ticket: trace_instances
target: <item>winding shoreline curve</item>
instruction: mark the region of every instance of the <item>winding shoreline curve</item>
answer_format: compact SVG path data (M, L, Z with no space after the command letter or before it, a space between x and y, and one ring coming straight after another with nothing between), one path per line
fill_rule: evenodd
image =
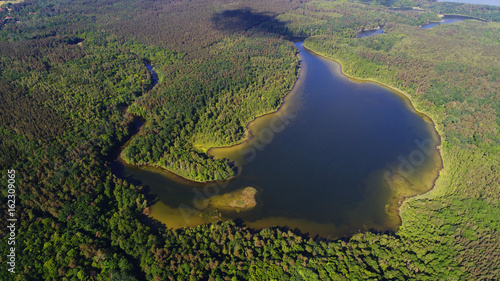
M337 63L340 65L340 73L347 78L353 80L358 83L374 83L388 89L395 94L403 98L410 109L427 121L430 121L437 135L437 148L440 161L440 166L436 176L433 180L432 187L423 193L409 196L403 196L399 199L395 212L401 223L401 208L410 198L421 195L426 194L434 189L437 181L444 168L444 164L441 147L442 141L442 134L433 119L423 110L417 109L411 96L407 93L393 86L376 80L371 78L358 78L347 74L342 70L345 68L340 60L331 58L320 52L314 51L307 47L304 39L303 48L312 54ZM129 144L132 139L141 131L142 126L120 149L120 152L117 160L124 165L131 167L136 167L142 169L151 169L155 172L163 174L174 180L186 182L192 184L204 184L225 182L233 179L237 177L241 174L241 167L237 167L237 173L230 177L224 179L213 181L197 181L182 176L164 167L152 164L129 164L121 157L124 150ZM265 113L255 117L246 124L245 129L244 137L236 143L227 146L211 147L204 152L211 156L210 151L216 148L229 148L243 144L249 141L253 138L253 134L249 128L256 119L278 113L285 103L291 92L293 92L298 82L305 77L303 71L305 67L299 59L299 66L297 78L291 88L283 98L279 106L273 111ZM299 52L296 56L300 56Z
M121 147L117 160L124 165L129 167L146 168L144 167L151 168L161 170L161 172L169 174L168 176L172 178L194 184L205 184L225 182L234 179L240 175L241 169L238 169L238 172L232 176L223 179L211 181L199 181L192 179L187 178L172 171L165 167L149 163L145 164L133 164L127 163L125 159L123 159L122 155L123 151L127 148L129 144L140 132L142 128L147 122L144 123L138 131L138 132L131 136L129 140ZM294 91L295 87L300 79L303 78L303 67L299 57L299 67L297 73L297 79L295 79L294 83L287 93L283 96L281 101L277 108L269 112L264 113L255 117L248 121L245 127L245 131L243 136L240 140L235 143L225 146L210 147L203 152L210 156L210 150L217 148L228 148L243 144L243 143L247 142L253 138L253 136L249 128L249 127L256 119L274 114L278 112L282 107L285 103L285 99ZM298 57L299 53L297 52L296 56ZM134 118L138 118L135 115Z
M405 99L408 106L417 114L425 119L426 118L430 120L438 138L437 149L440 160L440 167L435 178L433 179L433 183L430 189L423 193L410 196L404 196L399 200L401 200L397 207L397 214L401 223L401 213L403 205L407 203L410 199L430 192L435 189L436 183L439 177L444 169L444 161L442 147L442 133L439 129L436 122L426 113L421 109L417 109L414 102L409 94L393 86L379 81L372 78L358 78L347 74L342 70L345 68L341 61L337 59L331 58L320 52L313 51L309 48L307 48L304 41L303 48L309 52L313 54L328 60L338 63L340 66L340 73L346 77L359 83L374 83L384 87L388 89L392 92Z

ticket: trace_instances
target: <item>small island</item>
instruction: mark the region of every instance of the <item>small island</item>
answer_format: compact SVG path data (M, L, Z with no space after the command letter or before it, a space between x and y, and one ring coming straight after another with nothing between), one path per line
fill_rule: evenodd
M207 200L209 206L213 208L224 210L233 210L237 211L248 210L256 206L256 198L257 190L253 187L246 187L232 192L221 195L214 196L208 199Z

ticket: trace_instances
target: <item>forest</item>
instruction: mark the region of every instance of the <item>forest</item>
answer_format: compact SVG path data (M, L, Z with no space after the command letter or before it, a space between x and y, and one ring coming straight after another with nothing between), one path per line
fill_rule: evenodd
M0 280L407 280L489 280L500 279L500 200L499 183L500 63L498 55L500 44L500 8L423 0L329 1L282 0L212 1L95 0L91 2L78 0L32 0L0 6L0 166L2 183L7 183L8 170L16 170L16 274L7 271L8 231L5 223L1 230ZM189 228L169 229L146 215L153 200L145 188L113 174L110 167L115 153L130 136L133 118L142 117L146 123L124 150L122 157L131 164L159 166L195 181L221 180L236 174L228 162L205 154L209 147L234 144L244 139L246 123L258 116L276 110L297 79L300 63L290 38L304 38L307 49L340 62L345 75L379 82L406 92L416 109L431 117L442 139L441 150L444 166L432 191L407 200L401 207L402 226L394 233L365 232L334 240L310 236L285 226L254 231L237 220L207 224ZM424 31L419 25L438 20L441 13L471 16L484 20L469 20ZM358 32L384 26L385 34L357 39ZM7 184L2 189L1 214L7 214ZM152 64L160 80L156 86L144 63Z

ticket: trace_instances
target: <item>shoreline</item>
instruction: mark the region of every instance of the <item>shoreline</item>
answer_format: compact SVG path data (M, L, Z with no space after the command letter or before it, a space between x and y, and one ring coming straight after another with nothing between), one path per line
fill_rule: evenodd
M408 107L411 110L424 119L431 126L435 133L433 138L437 143L436 147L439 158L441 162L432 170L436 171L436 175L429 178L430 188L419 194L398 196L395 200L389 200L387 212L389 216L393 217L395 229L390 232L396 233L403 223L402 214L404 213L403 206L412 198L426 194L435 189L437 180L438 180L444 168L444 161L442 147L442 138L436 122L428 115L424 111L417 109L409 94L391 85L376 80L371 78L363 79L348 75L343 71L345 68L340 60L334 59L308 48L303 44L304 50L312 54L336 63L340 66L339 71L342 76L356 83L373 83L383 87L389 90L393 93L401 97ZM198 181L187 178L176 172L164 167L154 164L130 164L122 158L122 154L125 149L141 130L143 125L148 122L144 122L137 132L120 148L120 152L116 160L125 166L132 167L160 174L178 182L201 186L207 184L226 182L231 180L241 175L242 169L240 165L236 164L237 172L233 176L219 180L211 181ZM208 148L205 153L213 157L211 153L212 149L225 148L230 148L250 141L255 137L250 128L258 118L276 114L282 109L290 95L304 76L304 70L306 67L300 59L300 51L296 55L299 59L299 65L297 77L294 82L290 90L284 95L280 104L275 110L262 114L253 118L246 124L245 128L244 137L236 143L226 146L216 146ZM135 115L134 118L139 118Z
M226 182L235 178L241 174L241 167L235 166L239 169L237 173L230 177L218 180L210 181L199 181L185 177L165 167L154 164L129 164L122 156L123 151L127 148L129 144L140 132L142 128L147 122L145 121L138 130L120 149L119 156L115 159L120 163L129 167L135 167L141 169L145 169L146 167L150 167L161 170L161 172L165 172L169 174L168 176L174 179L185 181L191 184L206 184ZM210 156L210 150L217 148L231 148L249 141L254 137L249 128L256 119L277 113L285 103L285 100L294 89L297 83L301 77L301 73L303 68L299 58L299 65L297 77L292 86L283 97L278 107L272 111L264 113L253 118L248 122L246 123L244 135L241 140L233 144L222 146L214 146L205 150L201 149L204 153ZM295 55L299 57L299 52ZM134 119L139 117L134 115ZM293 43L292 41L288 41Z
M161 166L153 164L129 164L122 158L120 153L119 157L115 159L122 164L122 165L148 171L149 169L154 170L160 170L158 171L152 171L152 172L161 174L168 177L172 180L180 182L186 182L190 184L205 184L216 183L228 180L235 179L236 175L226 179L217 181L207 181L201 182L189 179L179 174L165 168ZM164 175L164 173L168 175Z
M299 68L297 78L291 88L286 94L278 107L273 111L265 113L255 117L251 120L249 121L245 127L245 131L244 136L239 142L232 144L224 146L218 146L210 147L207 151L206 153L210 155L210 150L215 149L219 149L232 148L239 145L243 144L246 142L250 141L254 136L251 131L249 127L259 118L265 117L274 114L278 113L282 108L286 102L286 98L291 94L303 74L301 73L303 68L303 67L299 59Z
M431 21L426 23L419 26L421 28L423 28L423 26L434 23L442 23L445 21L445 17L451 17L462 18L461 22L462 21L467 20L477 20L483 22L488 22L488 20L483 19L475 17L465 15L455 14L439 14L438 16L442 19L439 21Z
M347 74L342 70L345 68L340 60L330 58L323 54L312 50L309 48L307 48L304 43L303 48L313 54L328 60L338 63L340 66L340 73L346 77L346 78L354 80L360 83L374 83L386 88L405 99L412 110L419 115L430 120L435 132L436 132L438 143L436 147L439 157L441 161L439 169L433 181L431 188L423 193L409 196L403 196L397 200L398 204L397 208L397 215L400 221L399 225L403 224L402 223L402 216L401 218L402 207L412 198L429 193L436 188L436 183L444 169L444 160L442 148L442 134L438 128L435 121L428 115L424 112L416 108L414 102L409 94L393 86L376 80L372 78L358 78Z
M438 143L436 147L441 163L437 174L433 180L433 183L430 189L423 193L410 196L404 196L398 200L397 213L401 223L401 217L400 215L402 206L411 198L421 195L426 194L434 189L437 181L444 168L443 152L441 147L442 141L441 133L433 119L424 112L416 108L411 96L407 93L393 86L376 80L372 78L358 78L347 74L342 70L345 68L341 61L336 59L331 58L321 53L312 50L303 44L304 50L327 60L335 62L340 65L340 73L345 77L359 83L374 83L388 89L395 94L403 98L408 107L418 115L422 117L425 121L429 120L436 134ZM133 139L139 134L142 128L147 122L144 122L139 131L130 138L120 149L121 150L117 159L120 163L129 167L134 167L146 170L150 168L159 170L158 173L164 173L173 180L199 185L225 182L233 179L241 175L241 167L237 166L238 172L234 175L228 178L212 181L197 181L183 176L165 167L154 164L129 164L126 160L122 158L122 153ZM286 94L278 107L274 110L255 117L249 121L245 127L244 137L236 143L225 146L214 146L207 149L205 153L211 156L210 151L216 148L231 148L245 143L249 141L254 137L249 127L259 118L275 114L283 107L289 94L293 91L298 82L303 75L302 70L304 68L299 58L299 66L297 78L291 88ZM297 57L301 54L297 52Z
M488 20L483 19L471 16L458 14L443 14L441 18L443 18L447 16L454 17L461 17L465 19L463 20L471 19L478 20L484 22L488 22Z

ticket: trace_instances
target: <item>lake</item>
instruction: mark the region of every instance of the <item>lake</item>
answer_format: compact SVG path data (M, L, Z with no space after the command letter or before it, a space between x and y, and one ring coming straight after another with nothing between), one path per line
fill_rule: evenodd
M457 3L476 4L489 5L496 6L500 6L500 1L498 0L438 0L438 2L453 2Z
M464 16L448 15L444 15L441 21L437 22L433 22L426 24L422 25L421 28L426 29L430 29L439 25L446 24L450 24L462 21L469 19L473 19L475 18ZM371 30L367 30L359 32L357 38L371 37L369 36L384 34L385 32L382 28L378 28L378 29Z
M444 16L443 16L441 21L439 22L432 22L421 26L421 28L426 29L430 29L436 26L444 24L450 24L462 21L469 19L473 19L473 18L465 16L446 15Z
M379 85L350 79L341 74L339 64L312 54L303 48L303 43L295 43L300 52L301 66L300 77L277 113L258 118L247 127L253 137L241 144L233 147L212 149L208 152L218 158L227 158L239 167L239 175L232 180L220 183L203 184L193 183L156 168L141 168L125 165L118 160L113 163L113 170L118 175L148 187L151 193L157 194L157 202L152 206L150 216L173 228L198 225L208 221L199 212L206 212L204 199L250 186L257 190L257 206L247 211L220 210L223 219L241 219L246 225L258 229L276 226L296 228L305 233L331 238L341 237L368 230L396 231L400 223L397 207L403 197L424 193L431 188L441 166L441 159L436 147L440 141L431 120L413 110L407 99Z
M383 29L382 28L378 28L378 29L371 30L367 30L359 32L358 34L358 38L371 37L369 36L377 35L385 33Z

